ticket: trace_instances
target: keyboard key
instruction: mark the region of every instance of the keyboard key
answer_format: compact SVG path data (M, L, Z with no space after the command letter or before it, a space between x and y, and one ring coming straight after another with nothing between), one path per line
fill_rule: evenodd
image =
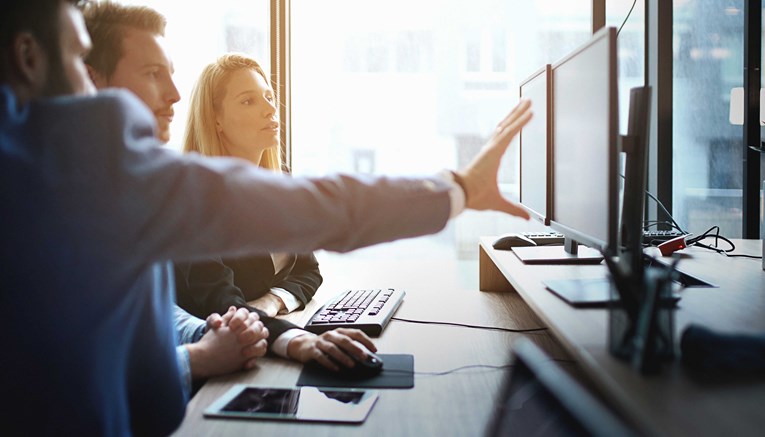
M332 299L322 308L318 310L304 328L311 332L319 333L339 327L350 327L359 329L372 336L379 335L402 302L405 291L388 288L381 289L348 290Z

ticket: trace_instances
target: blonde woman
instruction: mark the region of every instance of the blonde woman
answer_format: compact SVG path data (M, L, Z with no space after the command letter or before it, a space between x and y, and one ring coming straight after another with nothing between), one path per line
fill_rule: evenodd
M272 90L261 67L252 58L230 53L204 69L192 94L190 110L183 150L209 156L229 156L241 158L276 172L282 172L279 145L279 124ZM232 281L201 294L197 291L193 296L183 296L184 304L190 306L191 313L213 313L233 305L240 307L249 305L260 309L271 316L300 309L312 298L322 281L317 260L310 254L273 254L221 260L231 271ZM182 272L187 281L198 282L195 278L208 278L210 273L203 271L210 268L209 263L183 265ZM188 297L193 298L193 302L188 302Z
M235 306L259 312L270 333L269 350L279 355L305 362L314 359L329 368L338 368L326 355L332 355L345 366L353 366L353 362L341 349L362 359L365 355L364 346L372 351L376 350L370 339L360 331L353 329L340 329L317 336L273 316L300 308L312 298L322 281L316 258L311 254L269 254L235 259L213 259L205 262L176 264L177 297L179 305L199 318ZM255 60L240 54L226 54L204 69L192 93L190 111L184 143L184 152L211 156L224 156L241 158L275 172L282 171L279 143L279 124L274 94L265 73Z

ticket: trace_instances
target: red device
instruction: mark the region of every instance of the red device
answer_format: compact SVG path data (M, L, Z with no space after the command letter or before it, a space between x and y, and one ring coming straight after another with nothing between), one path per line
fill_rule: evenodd
M682 235L684 236L679 236L662 243L658 247L661 252L663 256L668 256L676 251L681 250L687 247L686 238L689 235Z

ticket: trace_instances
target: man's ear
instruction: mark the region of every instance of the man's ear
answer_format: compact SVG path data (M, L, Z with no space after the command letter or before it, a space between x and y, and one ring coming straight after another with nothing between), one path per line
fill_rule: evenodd
M13 63L18 76L18 80L22 86L27 87L33 96L44 89L47 81L48 63L48 58L45 51L34 36L28 32L21 32L13 39Z
M85 64L87 69L88 74L91 81L95 86L98 89L106 88L108 86L108 82L105 77L89 64Z

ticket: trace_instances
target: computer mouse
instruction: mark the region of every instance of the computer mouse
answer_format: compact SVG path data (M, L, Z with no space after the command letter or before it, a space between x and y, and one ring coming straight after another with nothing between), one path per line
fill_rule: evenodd
M515 247L519 247L536 246L534 241L522 235L518 234L508 234L498 238L492 245L493 248L499 250L509 250Z
M383 360L377 355L362 346L361 347L366 353L366 359L360 360L351 354L347 354L354 362L354 366L349 368L329 355L327 356L341 369L336 372L326 368L316 361L310 363L312 367L319 368L323 371L329 372L338 377L346 379L367 379L377 375L383 371Z

